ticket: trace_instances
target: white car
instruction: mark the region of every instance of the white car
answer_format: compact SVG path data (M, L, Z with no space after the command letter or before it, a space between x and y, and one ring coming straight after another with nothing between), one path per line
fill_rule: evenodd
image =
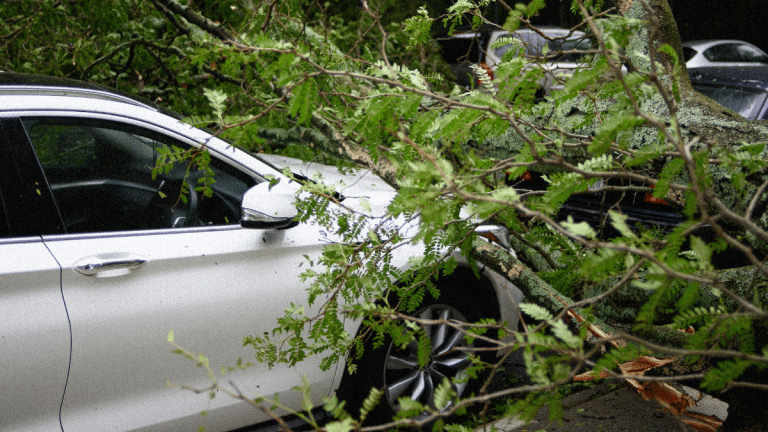
M326 242L316 224L294 222L296 187L270 162L240 150L141 101L83 82L0 72L0 274L0 431L189 431L205 425L207 431L232 430L270 419L244 402L222 395L212 399L175 386L206 387L212 384L201 369L173 352L166 338L173 329L176 342L192 352L207 354L214 369L253 359L254 349L242 346L244 336L270 332L291 302L305 304L307 285L299 280L308 257L317 257ZM256 366L231 373L227 380L248 397L279 395L280 401L301 408L300 395L290 390L305 376L312 386L315 405L342 385L350 395L366 394L371 385L386 385L389 407L396 407L396 396L403 393L427 401L432 389L414 387L412 376L424 378L459 375L467 362L432 362L427 368L411 367L407 376L398 374L410 360L409 354L386 349L384 355L365 358L374 368L373 375L345 375L343 363L323 372L315 356L293 368ZM520 291L496 274L483 269L478 280L463 260L454 275L439 283L444 295L417 313L464 319L496 317L516 326ZM184 176L185 164L151 175L160 154L173 146L194 151L205 144L211 156L210 168L215 172L211 198L193 192L200 175ZM340 193L384 204L394 191L363 171ZM462 338L434 340L433 346L463 344ZM186 202L177 199L184 184L193 189ZM393 257L393 262L406 267L407 255ZM268 178L280 179L279 187L270 188ZM354 335L360 323L347 323Z
M737 40L727 40L700 40L683 42L682 46L687 68L711 67L726 66L754 66L762 64L768 64L768 55L758 47L748 42Z

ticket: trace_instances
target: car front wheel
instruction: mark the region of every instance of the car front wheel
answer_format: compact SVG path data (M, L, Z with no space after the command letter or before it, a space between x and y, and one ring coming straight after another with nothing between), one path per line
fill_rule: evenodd
M444 289L439 300L425 300L418 310L411 315L420 330L415 337L422 335L429 340L430 349L427 357L419 363L419 344L416 339L403 346L397 344L387 336L383 344L366 343L363 356L357 363L357 371L352 374L346 373L340 389L340 397L346 401L347 411L356 418L372 387L382 390L383 395L376 408L367 415L365 424L381 424L391 421L394 415L401 410L400 398L407 397L438 412L450 409L452 402L441 401L441 406L436 406L436 390L446 379L450 382L453 393L458 397L467 397L480 387L482 379L469 377L473 364L473 356L480 356L482 361L490 361L496 356L494 351L472 351L479 348L479 340L469 343L460 327L461 323L473 323L485 318L499 319L495 313L489 313L496 301L483 298L477 291L471 293L473 287L464 285L453 289ZM419 417L424 418L428 414L424 413Z
M414 340L404 347L399 347L390 341L383 363L382 377L386 400L393 413L399 410L398 398L406 397L437 410L447 409L448 405L437 407L434 400L435 389L447 379L451 382L452 390L457 394L462 395L467 387L468 378L466 372L472 364L471 351L472 345L467 343L462 331L448 323L453 322L467 322L466 318L454 307L444 304L429 305L413 315L420 320L439 322L420 325L431 346L431 352L426 364L420 366L418 356L418 342Z

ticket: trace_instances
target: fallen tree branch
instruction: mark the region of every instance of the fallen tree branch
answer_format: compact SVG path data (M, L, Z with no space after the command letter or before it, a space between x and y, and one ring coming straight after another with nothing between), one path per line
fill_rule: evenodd
M578 303L558 292L528 267L500 247L478 240L472 249L471 255L501 274L523 291L526 299L546 308L554 314L565 314L588 328L591 334L608 342L616 348L626 343L622 335L611 337L617 331L605 323L587 322L574 307ZM706 400L703 393L693 390L699 396L694 396L677 383L649 381L641 382L635 377L642 377L647 370L677 361L675 357L661 359L648 356L641 356L631 362L620 364L621 378L634 388L643 399L656 401L686 424L700 432L713 432L721 426L725 418L701 413L698 409L698 404ZM606 371L591 371L573 378L577 381L583 381L616 375Z

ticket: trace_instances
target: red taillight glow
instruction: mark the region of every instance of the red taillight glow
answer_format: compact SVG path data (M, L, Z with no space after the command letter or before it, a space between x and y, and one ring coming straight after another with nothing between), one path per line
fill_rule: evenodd
M665 199L654 197L652 193L648 193L646 192L644 197L644 201L650 203L650 204L669 205L669 203L664 200ZM655 188L655 185L650 185L651 189Z

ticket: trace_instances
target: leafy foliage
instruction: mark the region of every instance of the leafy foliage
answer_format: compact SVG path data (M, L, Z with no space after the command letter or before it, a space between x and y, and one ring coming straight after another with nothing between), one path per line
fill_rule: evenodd
M397 188L397 195L386 210L353 212L319 178L302 184L299 221L324 227L331 241L318 260L309 262L302 279L307 285L307 303L290 305L271 333L244 338L260 363L294 365L310 356L323 355L323 369L345 358L352 373L368 342L377 348L389 337L396 345L419 344L419 364L429 361L429 341L409 314L444 291L441 279L458 268L456 256L465 255L475 271L476 227L491 223L509 227L516 242L519 261L536 271L560 295L572 296L588 319L625 320L634 329L662 326L696 329L685 341L690 360L711 359L711 370L702 376L702 386L715 391L737 383L744 372L768 364L765 346L766 295L759 289L768 274L762 258L768 243L765 189L767 163L765 126L754 125L737 140L708 141L690 94L674 48L660 45L656 54L648 48L645 21L604 9L604 1L572 1L572 10L595 45L590 65L562 78L563 89L543 96L539 83L546 74L539 62L510 52L493 72L474 66L480 84L470 90L450 84L451 71L440 60L431 32L469 22L476 30L489 23L483 12L494 2L459 0L439 13L422 5L368 0L363 7L335 8L316 2L190 2L186 7L172 0L101 2L39 0L28 11L22 2L9 2L0 13L8 35L0 40L6 54L0 66L4 70L76 77L124 89L185 113L188 119L249 150L275 152L347 166L354 164L372 169ZM519 305L529 323L520 333L498 324L499 333L513 335L509 348L522 349L533 390L507 410L531 418L537 407L549 404L558 416L557 394L549 391L571 379L579 365L615 371L617 365L647 353L649 343L613 349L590 364L586 329L565 319L561 310L529 302ZM208 156L165 149L157 163L156 172L181 163L204 173L198 190L209 191ZM639 203L678 212L682 220L674 227L639 226L626 210ZM738 252L754 270L736 283L723 282L715 258ZM545 2L536 0L512 6L501 28L511 30L528 25ZM569 206L585 197L598 197L591 224L568 215ZM349 430L354 423L340 404L328 401L338 420L328 430ZM353 416L364 419L383 396L374 391ZM364 332L349 335L343 323L350 319L362 321ZM393 250L411 250L410 262L393 262ZM427 408L410 400L403 415L423 413ZM436 393L439 403L455 397L443 384ZM711 117L723 129L735 128L730 119ZM482 340L485 331L471 328L468 337ZM205 358L178 351L206 368ZM320 314L306 312L322 299Z

